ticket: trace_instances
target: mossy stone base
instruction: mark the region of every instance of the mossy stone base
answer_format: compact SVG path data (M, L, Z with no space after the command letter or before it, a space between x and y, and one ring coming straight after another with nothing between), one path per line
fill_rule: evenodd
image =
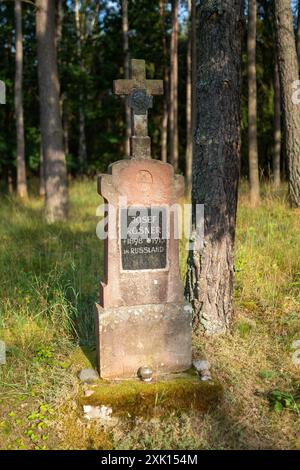
M210 382L201 381L193 372L181 374L174 374L162 377L149 383L145 383L138 380L128 380L115 382L101 381L93 388L94 394L89 397L80 396L80 405L86 405L99 406L104 405L112 408L114 416L150 416L164 415L173 412L185 412L193 410L206 412L220 400L222 396L222 389L221 385L214 381Z

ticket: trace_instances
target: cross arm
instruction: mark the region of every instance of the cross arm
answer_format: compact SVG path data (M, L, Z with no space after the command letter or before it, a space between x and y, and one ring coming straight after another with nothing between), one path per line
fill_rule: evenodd
M114 92L115 94L120 95L128 95L132 92L133 86L133 81L129 79L121 79L119 80L114 80L113 84Z
M146 80L146 90L148 95L162 95L164 92L163 80Z
M119 80L114 80L114 93L118 95L130 95L133 90L138 87L133 80L129 79L121 79ZM158 95L162 95L164 93L163 80L145 80L145 86L148 96Z

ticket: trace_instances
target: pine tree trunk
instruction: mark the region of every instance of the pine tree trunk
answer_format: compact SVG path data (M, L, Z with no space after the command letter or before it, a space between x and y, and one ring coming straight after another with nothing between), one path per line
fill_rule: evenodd
M300 103L292 96L299 77L299 69L296 48L290 0L276 0L275 5L275 24L276 36L281 93L282 97L281 101L284 120L284 128L286 156L288 170L289 190L290 201L292 206L300 206Z
M43 152L43 146L41 141L40 146L40 182L39 193L40 197L44 198L46 194L45 179L45 168Z
M15 104L16 122L17 144L17 194L22 198L27 198L27 182L26 176L25 153L24 126L23 99L23 93L22 89L23 75L23 51L22 18L22 8L20 0L15 0L15 40L16 58L15 81Z
M79 103L79 139L78 158L80 167L80 171L82 172L87 162L87 152L86 141L85 124L84 101L84 94L82 90L82 86L80 84ZM84 73L85 71L82 53L82 35L81 30L80 17L79 0L75 0L75 17L76 23L77 45L77 49L78 59L80 66L81 72Z
M199 29L197 46L198 50L197 106L198 111L194 145L192 201L193 207L193 238L195 238L199 221L195 219L197 205L204 205L204 243L190 251L186 287L186 293L194 309L196 328L211 334L226 332L233 315L234 248L236 215L240 160L241 96L241 76L242 66L241 53L243 29L244 0L229 0L225 2L214 2L203 0L199 6Z
M277 58L275 58L274 77L274 144L273 167L273 186L275 190L279 189L281 181L280 167L281 151L281 117L280 88L280 84Z
M297 27L297 51L298 61L299 69L300 67L300 0L298 2L298 10Z
M250 199L251 205L255 206L260 201L259 174L258 162L257 139L257 95L256 72L256 16L257 12L256 5L256 0L248 0L248 39L247 43L248 55L248 131L249 173L250 195Z
M122 0L122 23L123 41L124 63L124 78L129 80L130 74L130 67L129 46L129 38L128 33L129 29L128 22L128 0ZM127 100L125 100L125 114L126 136L126 146L125 150L126 152L126 156L129 157L130 155L130 149L131 127L131 110L127 103Z
M192 135L194 135L195 128L196 124L197 114L197 101L196 92L197 70L197 13L196 0L192 0L192 6L191 25L192 33L191 31L192 37Z
M168 106L169 84L169 75L167 63L167 45L165 23L165 0L159 0L160 18L161 23L162 45L164 61L164 93L163 116L162 124L161 141L161 160L166 163L167 161L167 148L168 140L167 142L168 130Z
M67 174L65 156L63 149L63 136L60 107L59 98L59 93L60 89L57 68L57 61L55 33L55 3L51 0L36 0L36 20L38 60L39 93L40 103L40 117L45 169L46 203L46 217L49 222L54 222L58 220L62 220L67 217L68 205Z
M62 37L62 30L64 14L63 1L64 0L56 0L56 48L58 48Z
M186 186L188 193L191 189L192 179L192 113L192 38L191 17L192 13L191 0L188 0L188 28L187 35L188 33L187 44L187 72L186 95Z
M172 0L172 31L171 36L170 59L170 100L169 119L170 141L170 161L176 172L178 168L178 0Z
M69 129L68 108L68 104L67 97L66 93L64 93L61 98L62 98L62 115L63 133L64 149L65 155L69 155Z

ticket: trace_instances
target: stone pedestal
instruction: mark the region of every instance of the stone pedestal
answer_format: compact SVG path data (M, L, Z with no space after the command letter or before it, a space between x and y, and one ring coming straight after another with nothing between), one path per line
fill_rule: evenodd
M185 371L191 366L191 356L192 346L191 341L192 313L191 306L187 303L175 304L162 304L138 305L130 307L115 307L104 309L97 303L97 317L98 361L100 376L105 379L127 378L136 377L138 368L142 366L150 366L155 374Z

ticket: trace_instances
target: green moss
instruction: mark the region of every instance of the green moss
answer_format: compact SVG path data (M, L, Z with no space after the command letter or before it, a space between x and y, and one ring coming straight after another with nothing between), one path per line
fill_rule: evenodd
M206 382L201 382L197 376L188 373L186 374L175 375L149 383L145 383L137 380L128 380L120 382L113 382L103 381L96 387L93 395L89 397L80 397L80 405L87 405L98 406L103 405L110 406L113 410L114 415L121 416L151 416L163 415L176 411L180 412L193 410L206 411L214 405L222 398L222 389L221 385L215 382L210 383Z

